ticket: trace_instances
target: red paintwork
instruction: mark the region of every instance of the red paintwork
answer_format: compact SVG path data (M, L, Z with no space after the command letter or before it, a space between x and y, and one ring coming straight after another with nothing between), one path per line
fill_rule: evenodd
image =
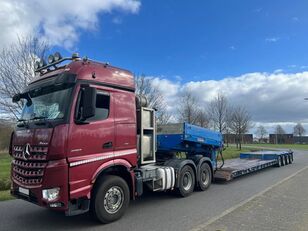
M134 82L133 75L128 71L92 61L74 61L64 67L46 74L32 81L37 82L41 79L50 78L65 71L72 73L77 74L78 80L91 80L90 85L98 90L102 90L110 93L110 110L108 119L80 125L74 122L74 114L78 95L80 88L78 81L73 94L70 119L68 124L59 125L54 128L32 129L16 131L13 137L12 145L24 145L28 143L32 146L48 146L48 152L47 158L48 164L45 169L42 184L39 185L32 191L38 199L38 205L47 206L46 202L42 200L41 192L42 188L61 187L61 196L60 201L66 205L60 210L67 210L69 200L85 197L90 198L92 186L95 179L101 171L111 166L120 165L126 167L131 174L133 185L132 191L134 192L134 174L132 169L137 166L136 135L136 114L135 95L133 91L127 91L111 87L115 86L127 88L134 90ZM76 161L89 160L95 161L72 166ZM103 144L109 142L113 142L113 147L103 149ZM14 182L13 186L15 191L20 183ZM96 82L108 84L105 86L96 85Z

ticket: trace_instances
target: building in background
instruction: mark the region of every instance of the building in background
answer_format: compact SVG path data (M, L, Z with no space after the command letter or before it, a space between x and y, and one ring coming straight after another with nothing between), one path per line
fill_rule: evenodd
M294 135L293 140L295 144L308 144L308 136L295 136Z
M225 143L236 143L237 139L238 139L237 135L233 134L223 134L224 142ZM249 144L253 143L253 134L243 134L242 136L241 143L244 144Z
M269 143L274 144L293 144L294 142L294 138L293 134L269 134Z

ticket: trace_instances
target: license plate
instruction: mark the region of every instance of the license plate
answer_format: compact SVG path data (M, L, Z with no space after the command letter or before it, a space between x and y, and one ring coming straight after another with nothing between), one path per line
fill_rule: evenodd
M29 189L24 189L26 188L19 187L19 192L26 195L29 195Z

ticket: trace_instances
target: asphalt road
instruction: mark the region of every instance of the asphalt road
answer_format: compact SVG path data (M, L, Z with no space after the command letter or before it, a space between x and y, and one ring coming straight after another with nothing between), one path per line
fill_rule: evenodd
M282 180L302 169L308 166L308 152L300 151L295 151L294 164L285 166L281 168L272 168L242 177L225 184L213 184L210 189L204 192L196 192L187 198L179 198L167 193L148 193L136 201L131 202L130 207L122 219L114 223L106 225L101 225L92 220L87 214L73 217L66 217L62 214L57 213L20 200L7 201L0 203L0 230L102 230L106 231L111 230L132 230L136 231L153 230L175 230L180 231L193 229L202 225L226 212L272 186ZM281 209L278 205L277 209ZM218 218L215 222L219 221Z
M211 221L206 224L201 225L201 227L197 227L194 231L244 231L248 230L289 231L307 231L308 219L308 186L307 182L308 174L308 167L298 172L272 188L258 195L249 201L243 204L231 211L228 211L216 220Z

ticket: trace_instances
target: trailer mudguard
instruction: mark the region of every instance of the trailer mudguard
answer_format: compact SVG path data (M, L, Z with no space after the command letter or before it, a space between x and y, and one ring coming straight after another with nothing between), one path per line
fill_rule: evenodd
M182 168L186 165L190 165L192 167L196 177L197 172L197 168L194 162L195 161L193 161L189 159L172 159L165 162L164 165L165 166L173 167L175 170L175 187L178 187L179 185L179 173L180 173Z

